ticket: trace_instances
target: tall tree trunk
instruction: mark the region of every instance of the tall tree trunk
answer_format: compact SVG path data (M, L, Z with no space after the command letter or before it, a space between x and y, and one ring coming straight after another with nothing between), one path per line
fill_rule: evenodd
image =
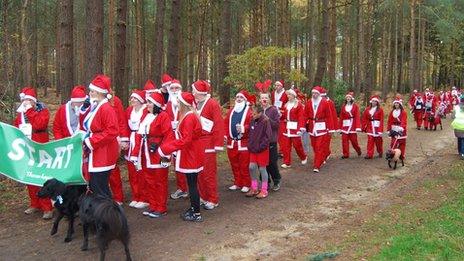
M103 30L104 14L103 1L95 0L86 0L86 16L92 19L86 19L86 29L85 40L86 38L85 63L86 72L85 81L87 86L95 75L103 73Z
M314 49L314 27L315 25L314 20L314 16L315 0L308 0L307 17L308 21L307 24L308 28L307 39L307 44L306 67L306 75L308 79L308 83L307 85L310 89L313 85L313 73L314 69L313 65ZM305 87L306 89L306 84Z
M116 45L115 39L116 21L115 23L116 17L116 10L117 0L109 0L108 11L108 45L109 47L107 64L105 65L107 73L112 77L116 76L115 75L115 63L116 55L115 51L116 49L115 45Z
M182 1L180 0L172 0L170 27L168 37L168 50L167 69L170 75L176 78L180 76L179 67L179 40L181 31L180 30L181 17Z
M329 21L330 24L329 27L328 55L329 59L328 64L328 77L331 81L335 80L336 68L336 47L337 25L336 13L337 12L336 5L336 0L330 0L329 15L330 16Z
M135 66L134 70L135 74L135 82L137 86L143 86L143 69L144 71L143 64L143 52L142 41L143 43L142 35L143 23L142 25L143 13L143 0L135 0L134 5L135 3L135 47Z
M320 33L321 37L319 38L321 39L319 47L319 55L318 59L317 68L313 85L321 85L326 70L327 64L327 57L328 39L329 25L328 4L329 0L322 0L322 25Z
M124 104L127 104L128 98L127 76L126 63L126 35L127 13L127 0L119 0L116 13L117 14L116 31L116 43L115 50L117 59L115 59L115 68L114 83L113 85L117 93L120 97Z
M400 17L399 18L399 24L400 26L399 31L401 34L401 40L399 50L400 52L399 56L398 69L397 67L398 79L397 77L398 82L399 92L401 93L405 93L405 86L403 81L404 75L403 71L405 60L405 45L406 37L403 31L404 29L404 10L403 5L404 7L404 2L405 1L401 0L401 3L399 13Z
M259 45L263 45L263 18L264 0L254 0L253 3L250 20L251 20L250 31L250 39L251 47L254 47Z
M154 68L154 82L160 83L161 76L163 72L164 60L164 21L166 5L166 0L157 0L156 11L155 31L154 48L155 48L153 62L154 60L153 70Z
M399 31L398 33L399 27L399 15L399 11L398 6L399 5L395 4L394 17L394 38L393 63L391 67L392 69L392 80L393 90L397 93L399 89L398 82L398 72L396 71L398 67L398 42L399 36L398 38Z
M410 44L409 65L409 84L410 90L415 89L416 87L416 82L415 82L417 70L416 69L416 46L415 33L416 35L415 28L415 12L416 0L411 0L410 13Z
M230 36L232 35L231 5L231 0L224 0L222 4L222 15L221 23L222 21L221 30L220 45L221 47L219 53L219 82L219 95L221 104L224 104L228 102L230 98L230 86L224 82L224 78L228 76L227 63L226 57L231 53L231 44L232 40Z
M37 16L37 10L39 2L36 0L29 0L30 4L28 10L29 11L28 24L29 32L27 37L29 38L27 46L28 49L27 54L27 66L30 73L27 77L29 82L28 85L37 86L37 66L38 48L37 25L38 21Z
M27 59L28 59L28 33L27 22L28 24L27 13L28 7L30 4L29 0L24 0L22 4L21 11L20 29L21 47L21 59L20 57L21 64L22 78L21 76L20 83L21 85L25 85L30 84L30 79L28 78L30 75L30 67L28 67Z
M6 93L10 95L10 96L14 96L14 90L10 81L11 54L10 53L10 38L8 16L10 10L9 5L9 0L2 0L2 10L1 14L2 18L1 20L2 26L2 35L3 35L1 43L3 52L2 53L2 76L3 80L1 82L4 87L2 91L0 91L0 96Z
M61 84L60 88L62 89L61 96L61 102L63 103L69 100L70 94L74 84L74 67L73 38L73 0L60 0L59 14L60 24L59 36L60 40L60 51L61 55L60 68Z
M355 9L357 12L356 28L357 32L356 58L356 62L355 87L355 92L360 94L361 90L361 84L364 80L364 68L365 60L364 62L365 54L364 39L363 10L363 5L360 5L360 0L355 0ZM366 97L370 94L365 94Z

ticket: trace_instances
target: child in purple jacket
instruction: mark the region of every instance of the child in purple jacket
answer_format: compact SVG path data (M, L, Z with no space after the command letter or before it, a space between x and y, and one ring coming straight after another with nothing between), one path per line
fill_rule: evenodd
M272 133L270 121L264 114L264 110L262 106L256 103L252 108L252 114L253 118L250 125L248 148L250 155L250 162L249 167L251 179L251 190L245 196L250 197L256 196L259 200L268 196L268 174L266 168L269 162L269 145ZM261 174L261 191L258 193L258 182Z

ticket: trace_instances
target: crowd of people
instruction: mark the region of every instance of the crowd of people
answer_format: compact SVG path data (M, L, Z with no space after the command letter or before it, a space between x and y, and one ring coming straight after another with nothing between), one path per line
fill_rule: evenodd
M71 136L77 132L83 132L83 172L91 191L110 198L122 205L125 200L121 180L121 174L117 161L122 151L127 167L131 194L130 207L141 209L144 216L159 218L167 214L168 186L168 175L171 168L176 174L176 191L169 195L172 199L189 198L191 206L180 216L187 221L202 221L200 208L211 210L219 206L217 171L217 153L223 150L225 145L234 181L228 190L244 192L245 196L261 199L268 197L269 190L277 191L282 187L278 161L282 157L281 169L292 168L292 146L302 165L308 165L308 152L305 145L311 143L313 154L312 171L319 174L331 155L331 141L333 132L341 133L342 153L341 159L350 158L350 143L358 157L363 154L358 142L358 133L367 133L367 147L364 159L372 159L376 151L378 157L383 158L383 139L387 134L390 138L390 148L401 149L401 160L405 157L407 133L407 112L399 95L392 101L384 131L384 113L379 95L372 95L363 113L353 92L348 92L338 114L334 101L328 97L326 89L316 85L311 91L311 96L307 98L302 92L294 88L285 89L283 80L273 83L269 80L255 84L256 96L244 89L236 93L234 103L224 115L218 101L211 96L211 87L208 81L198 80L191 85L191 92L187 92L178 80L166 74L161 78L162 84L158 89L152 81L148 80L143 89L133 91L130 96L129 107L124 109L121 100L112 93L110 78L104 75L97 75L88 86L88 90L83 86L76 86L72 91L68 102L60 106L53 120L53 135L55 140ZM442 120L460 101L460 94L455 87L450 91L436 95L427 88L424 94L414 91L409 101L409 106L419 129L435 130ZM14 124L34 141L43 143L49 141L47 128L50 114L45 105L37 100L35 88L27 87L20 92L21 104ZM30 206L24 213L29 214L41 210L45 219L52 218L52 206L49 200L39 199L37 195L38 187L28 186ZM460 153L464 158L464 133L460 143ZM459 115L463 120L464 132L464 115Z

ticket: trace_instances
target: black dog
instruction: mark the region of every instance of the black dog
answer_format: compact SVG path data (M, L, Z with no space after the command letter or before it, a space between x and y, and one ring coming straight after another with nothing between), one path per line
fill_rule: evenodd
M72 235L74 232L74 220L75 216L79 209L78 202L80 197L86 190L86 185L66 185L62 182L54 178L45 182L43 186L38 193L38 197L43 198L49 198L53 200L55 209L58 211L58 216L56 217L50 234L53 235L57 233L59 223L64 216L66 216L68 220L68 228L66 237L64 241L69 243L72 239Z
M79 214L80 219L83 226L84 240L81 250L84 251L88 249L88 236L90 227L94 227L97 235L97 243L100 250L100 260L105 260L105 252L110 242L115 239L121 241L124 246L126 256L126 260L131 260L131 258L128 246L130 237L127 219L122 208L112 200L108 198L92 193L83 194L80 205Z

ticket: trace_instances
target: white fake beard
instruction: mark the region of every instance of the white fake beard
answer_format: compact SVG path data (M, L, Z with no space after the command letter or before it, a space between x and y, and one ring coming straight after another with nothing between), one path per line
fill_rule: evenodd
M296 99L295 99L291 101L288 101L286 104L286 109L289 110L293 108L296 104Z
M238 103L236 102L233 109L235 113L236 111L237 113L242 111L246 105L246 102L242 102Z

